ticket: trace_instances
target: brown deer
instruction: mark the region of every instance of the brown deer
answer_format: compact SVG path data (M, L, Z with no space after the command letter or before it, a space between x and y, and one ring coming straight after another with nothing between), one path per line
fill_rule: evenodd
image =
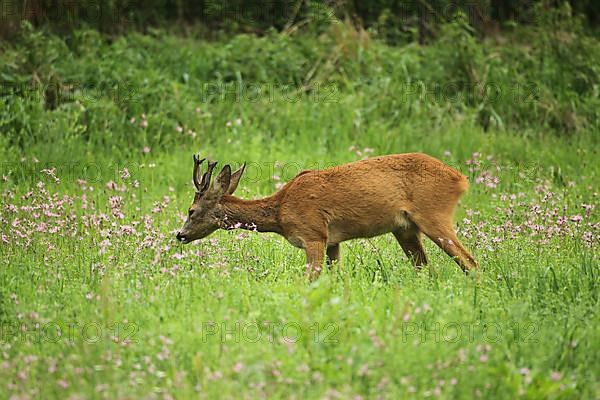
M421 153L409 153L376 157L321 170L303 171L270 197L254 200L244 200L233 196L247 164L232 173L229 165L225 165L211 185L211 176L217 162L208 162L208 170L199 178L202 161L194 156L193 180L197 191L186 222L176 237L185 244L203 238L220 228L225 229L240 228L256 230L260 232L275 232L285 237L293 245L306 251L308 274L314 277L319 276L326 253L328 265L340 258L340 242L357 238L367 238L391 232L417 269L428 263L421 239L421 231L458 263L464 271L478 267L477 263L459 241L453 228L453 213L459 198L469 188L466 177L437 159Z

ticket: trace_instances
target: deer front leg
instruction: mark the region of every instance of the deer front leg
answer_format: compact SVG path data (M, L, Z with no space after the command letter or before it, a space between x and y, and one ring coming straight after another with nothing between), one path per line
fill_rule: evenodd
M335 262L339 263L340 257L340 246L339 244L335 244L327 247L327 252L326 250L327 257L326 261L329 266L333 264Z
M312 280L316 279L320 274L322 267L324 259L325 243L320 241L314 241L305 243L304 248L306 253L307 265L307 273L308 277Z

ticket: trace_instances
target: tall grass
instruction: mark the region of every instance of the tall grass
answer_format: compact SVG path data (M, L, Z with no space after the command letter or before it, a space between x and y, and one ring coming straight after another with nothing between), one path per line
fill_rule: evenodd
M524 29L508 44L476 41L462 16L444 28L444 39L427 46L389 47L349 24L333 24L323 35L242 35L223 42L209 42L157 32L112 38L84 29L64 39L29 28L0 54L0 116L2 167L0 222L0 392L2 398L239 398L588 398L598 397L598 243L598 100L597 41L573 27L563 44ZM458 233L482 265L480 282L464 276L448 257L427 241L430 266L416 274L391 235L343 244L343 263L311 284L304 279L304 256L276 235L229 231L185 247L173 239L191 199L191 155L196 152L233 165L250 162L238 194L246 199L269 194L304 168L318 168L380 154L424 150L467 174L472 186L463 199L456 218Z

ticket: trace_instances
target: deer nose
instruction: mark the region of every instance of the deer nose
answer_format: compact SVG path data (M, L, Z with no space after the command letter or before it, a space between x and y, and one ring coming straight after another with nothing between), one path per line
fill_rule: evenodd
M186 238L180 233L182 232L178 232L176 236L177 240L182 241Z

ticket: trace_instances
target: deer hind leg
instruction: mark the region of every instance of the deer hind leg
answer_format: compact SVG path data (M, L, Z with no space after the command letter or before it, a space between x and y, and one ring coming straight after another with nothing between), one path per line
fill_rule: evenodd
M325 256L324 254L325 248L325 243L320 241L313 241L305 243L304 248L306 253L307 267L307 274L309 279L313 280L317 278L320 274Z
M327 257L326 262L327 260L327 265L331 266L334 262L340 262L340 245L338 244L328 245L326 253Z
M413 217L414 221L422 232L423 232L446 253L466 272L471 269L479 268L479 265L469 252L464 247L457 237L451 223L445 219L433 218L428 219L424 218Z
M416 269L420 270L422 266L427 265L427 258L421 239L420 233L418 229L412 229L408 230L400 229L393 232L394 235L407 257L409 258Z

